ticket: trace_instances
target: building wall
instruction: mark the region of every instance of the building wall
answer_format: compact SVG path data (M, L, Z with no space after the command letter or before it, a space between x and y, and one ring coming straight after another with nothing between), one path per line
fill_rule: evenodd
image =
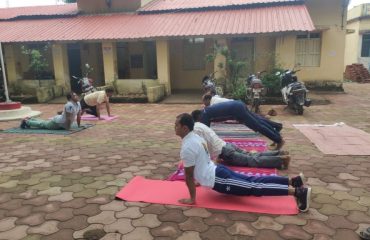
M271 68L274 64L275 54L276 38L273 36L259 36L255 38L255 58L254 71L256 72L260 72L266 70L266 71L271 70Z
M308 67L300 66L301 71L297 74L300 80L307 81L343 81L344 63L344 58L346 23L346 11L343 12L341 0L328 0L324 1L320 0L311 0L306 2L308 10L316 28L321 31L321 59L319 67ZM295 67L296 34L289 34L278 37L276 44L276 51L278 59L285 68L291 68Z
M171 84L172 90L201 90L201 81L204 76L209 74L213 72L213 63L206 64L204 70L183 70L183 40L174 40L170 42L170 68ZM209 39L205 39L205 54L211 53L213 45L213 40ZM205 56L198 56L201 58L205 58Z
M347 33L346 37L345 58L345 65L350 65L354 63L357 63L361 53L361 46L360 37L359 31L360 25L358 21L350 23L347 25L347 29L350 29L356 31L353 33Z
M77 2L79 10L85 13L89 13L110 12L117 12L119 11L132 12L140 8L141 4L141 0L111 0L111 7L108 6L106 0L78 0Z

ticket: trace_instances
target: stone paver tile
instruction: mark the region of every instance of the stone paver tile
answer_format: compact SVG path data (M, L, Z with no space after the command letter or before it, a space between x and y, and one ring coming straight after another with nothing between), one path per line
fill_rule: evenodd
M73 192L64 192L62 193L57 195L51 196L48 198L48 201L54 201L67 202L73 199Z
M111 195L99 195L99 196L92 198L86 200L87 203L94 203L102 205L106 204L112 201L111 197L113 196Z
M310 220L307 225L306 225L302 228L307 232L313 234L321 234L334 235L335 231L331 228L322 223L322 222L314 220Z
M347 192L340 191L336 191L331 197L338 200L342 200L346 199L349 200L356 201L360 198L359 197L351 195Z
M57 224L58 226L58 221L47 221L36 227L32 227L28 229L27 233L30 234L34 234L49 235L54 233L60 230L58 229Z
M183 212L184 215L190 217L198 217L207 218L211 216L212 215L207 209L201 208L192 208Z
M17 225L23 225L36 226L44 222L44 219L45 213L34 213L26 217L18 219L16 222Z
M143 227L140 227L136 228L131 232L123 236L123 239L128 240L150 240L154 239L152 235L150 233L149 228Z
M85 199L83 198L75 198L71 200L72 201L65 202L61 204L61 207L72 208L80 208L85 206L87 201L85 203Z
M355 230L358 226L358 225L352 222L347 220L345 217L341 216L331 215L330 217L329 215L328 223L329 227L333 228L334 229L336 228L351 229Z
M133 206L142 207L146 207L150 205L150 203L138 202L124 202L125 206L129 207Z
M91 217L88 218L88 222L91 223L109 224L115 223L116 219L114 215L116 213L113 211L104 211L99 214L95 216Z
M18 197L27 200L25 199L30 199L36 197L37 193L37 191L35 190L27 190L27 191L20 193L17 197L18 199Z
M225 228L218 226L211 226L207 231L200 234L200 235L202 239L213 240L220 240L231 239L231 235L230 235L226 232Z
M84 184L89 184L95 181L93 177L89 176L85 176L87 177L81 177L83 178L79 179L79 183Z
M174 238L178 237L181 233L176 223L170 222L164 222L158 227L154 228L150 230L151 234L157 238L158 237L169 237Z
M0 184L0 188L12 188L16 187L19 181L20 180L11 180L9 181L8 181L4 183Z
M189 240L187 239L196 240L203 240L200 237L199 233L198 232L190 231L186 231L188 232L183 232L181 236L180 236L175 240Z
M41 191L38 192L39 195L46 195L55 196L61 194L61 187L51 187L51 188Z
M59 203L55 202L50 202L52 203L49 203L45 205L37 207L34 208L33 211L38 212L44 212L49 213L54 212L58 210L59 210L60 206L59 208Z
M77 192L76 191L73 195L73 197L78 198L91 198L97 196L97 192L96 189L84 189L84 190Z
M117 180L113 180L105 183L107 184L105 185L112 186L116 186L121 187L127 184L127 181L124 179L115 179Z
M16 209L12 210L7 212L7 216L9 216L21 218L28 216L29 216L32 211L33 207L34 206L28 205L24 205Z
M85 188L102 189L106 187L106 182L102 181L96 181L89 184L87 184L86 183Z
M354 210L363 211L367 211L367 207L361 205L356 202L347 200L342 200L340 204L339 203L338 207L345 210Z
M15 217L7 217L9 218L1 219L0 222L0 232L8 231L9 230L15 227L15 221L18 219Z
M325 186L316 186L312 188L312 193L315 194L324 194L331 195L335 192L331 190L330 190Z
M131 223L131 220L127 219L118 219L118 220L114 222L109 224L105 223L104 230L105 231L108 233L112 233L116 232L118 233L125 234L130 232L134 230L134 228Z
M282 240L284 239L280 237L278 233L278 232L270 230L263 230L259 231L257 235L253 240Z
M27 204L35 206L41 206L46 204L47 202L48 196L44 195L43 195L33 198L23 201L23 204Z
M340 201L335 199L328 195L324 194L317 194L315 198L314 198L311 200L317 203L321 203L326 204L324 203L330 204L334 204L336 205L340 204Z
M290 224L293 225L298 225L302 226L306 224L307 222L307 220L301 217L297 216L291 216L283 215L276 218L275 219L276 222L281 224L284 225Z
M9 202L7 201L11 200L11 194L9 193L0 193L0 204L5 202Z
M98 194L101 195L105 194L109 195L113 195L113 196L118 192L119 188L116 186L108 186L110 187L106 187L102 189L98 190L97 191Z
M76 231L79 230L86 228L88 226L87 219L88 217L83 215L79 215L77 216L73 216L73 218L68 220L64 222L59 223L58 227L61 229L72 229Z
M338 229L335 234L334 233L333 239L340 240L357 239L359 238L357 234L354 231L346 229Z
M30 187L29 189L33 189L35 190L42 191L46 190L50 188L50 182L44 182L37 184Z
M370 224L370 215L367 215L366 213L358 211L351 211L348 216L345 217L352 222L357 223L366 223Z
M250 223L237 221L231 226L227 228L227 232L231 234L231 235L235 235L252 236L256 236L257 232L256 229L253 228Z
M62 208L58 210L58 211L46 214L45 219L50 220L66 221L73 218L73 209L71 208Z
M100 209L103 211L122 211L128 208L124 205L123 201L113 200L113 201L104 205L100 206Z
M22 240L41 240L43 236L41 235L32 234L28 234L27 236L21 239Z
M352 175L353 174L344 173L340 173L338 176L339 179L346 180L359 180L361 179L357 177Z
M117 212L115 216L118 218L127 218L134 219L139 218L143 216L143 213L140 212L140 208L138 207L130 207L120 212Z
M105 175L103 176L95 177L94 179L98 181L108 182L114 180L115 178L114 176L110 175Z
M335 205L329 204L324 204L322 208L319 209L319 212L325 215L342 215L344 216L348 214L348 211L344 210L340 208Z
M207 230L210 227L206 225L201 217L190 217L184 222L179 224L180 229L184 231L190 231L203 232Z
M327 187L329 189L335 191L347 191L347 192L351 190L352 189L348 189L350 188L344 186L344 185L337 183L329 183Z
M257 229L268 229L272 230L279 231L282 229L283 229L283 225L279 224L280 223L275 222L273 218L265 216L260 216L257 221L252 223L252 226Z
M310 177L309 179L308 177L307 184L309 186L325 186L328 184L322 181L318 178L314 178Z
M73 239L73 230L71 229L62 229L57 232L46 236L41 239L43 240L69 240Z
M102 238L99 240L121 240L122 238L122 234L116 233L109 233L107 234Z
M78 209L74 209L73 211L74 215L80 215L93 216L99 214L101 212L98 204L87 204L87 205L83 207Z
M301 217L305 219L309 219L322 221L326 221L328 220L328 216L322 214L315 209L311 208L310 207L309 211L304 214L301 214Z
M62 190L63 192L67 191L65 192L74 192L74 193L82 191L84 189L84 185L82 184L75 184L65 187L63 187Z
M362 196L361 196L359 201L358 202L359 204L367 207L370 207L370 197Z
M16 240L21 239L27 236L27 231L29 227L30 226L21 225L19 225L7 231L1 232L0 233L0 239L8 240L13 239L11 240Z
M179 223L184 222L187 218L188 217L184 216L183 211L179 209L169 209L169 210L162 214L158 216L158 218L160 221L167 222L175 222Z
M284 238L285 239L297 239L307 240L312 239L312 235L309 234L302 229L302 228L295 225L288 225L284 226L284 229L279 232L280 236Z
M83 173L90 172L91 171L91 167L86 166L81 168L75 169L74 168L73 172L79 172Z
M40 182L60 182L62 179L62 175L52 175L52 176L45 178L40 179Z
M84 237L84 233L92 230L103 229L104 226L101 224L90 224L89 226L85 228L74 232L73 235L74 239L82 239Z
M133 226L136 227L146 227L153 228L157 227L161 225L161 222L158 220L157 215L151 214L144 214L141 218L133 220L132 223Z

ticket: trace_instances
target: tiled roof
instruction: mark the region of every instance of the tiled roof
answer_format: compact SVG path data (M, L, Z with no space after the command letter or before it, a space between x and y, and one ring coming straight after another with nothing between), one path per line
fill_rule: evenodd
M0 8L0 20L7 20L21 18L38 16L39 17L44 16L48 16L48 17L52 16L73 15L77 14L78 12L77 4L75 2L71 4L58 5L44 6L23 7L9 8Z
M89 40L111 40L118 39L122 40L155 38L174 37L209 36L232 35L241 35L278 32L305 31L314 31L314 26L307 9L305 5L289 5L285 6L279 6L243 9L237 10L204 11L140 15L124 14L97 15L81 16L67 18L6 21L0 22L0 42L58 41Z
M137 11L142 13L155 12L171 11L175 11L195 9L223 8L232 7L236 7L254 5L268 5L280 3L302 3L302 0L154 0L146 5Z

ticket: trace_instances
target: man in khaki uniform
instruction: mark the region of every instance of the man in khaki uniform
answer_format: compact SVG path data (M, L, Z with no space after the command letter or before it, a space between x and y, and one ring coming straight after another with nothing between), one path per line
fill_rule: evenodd
M114 90L110 88L108 88L103 91L98 91L85 95L80 102L82 110L82 113L86 112L87 113L95 116L101 119L100 108L101 110L102 105L105 105L106 107L107 112L108 116L111 116L110 111L109 99L113 94Z

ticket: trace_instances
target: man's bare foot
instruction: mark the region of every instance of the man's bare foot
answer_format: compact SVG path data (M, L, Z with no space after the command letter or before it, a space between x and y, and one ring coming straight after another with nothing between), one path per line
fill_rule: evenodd
M281 169L288 169L290 163L291 157L289 156L283 156L281 157L282 161L282 164Z
M280 150L283 146L285 143L285 142L282 138L281 142L276 144L276 146L275 150Z

